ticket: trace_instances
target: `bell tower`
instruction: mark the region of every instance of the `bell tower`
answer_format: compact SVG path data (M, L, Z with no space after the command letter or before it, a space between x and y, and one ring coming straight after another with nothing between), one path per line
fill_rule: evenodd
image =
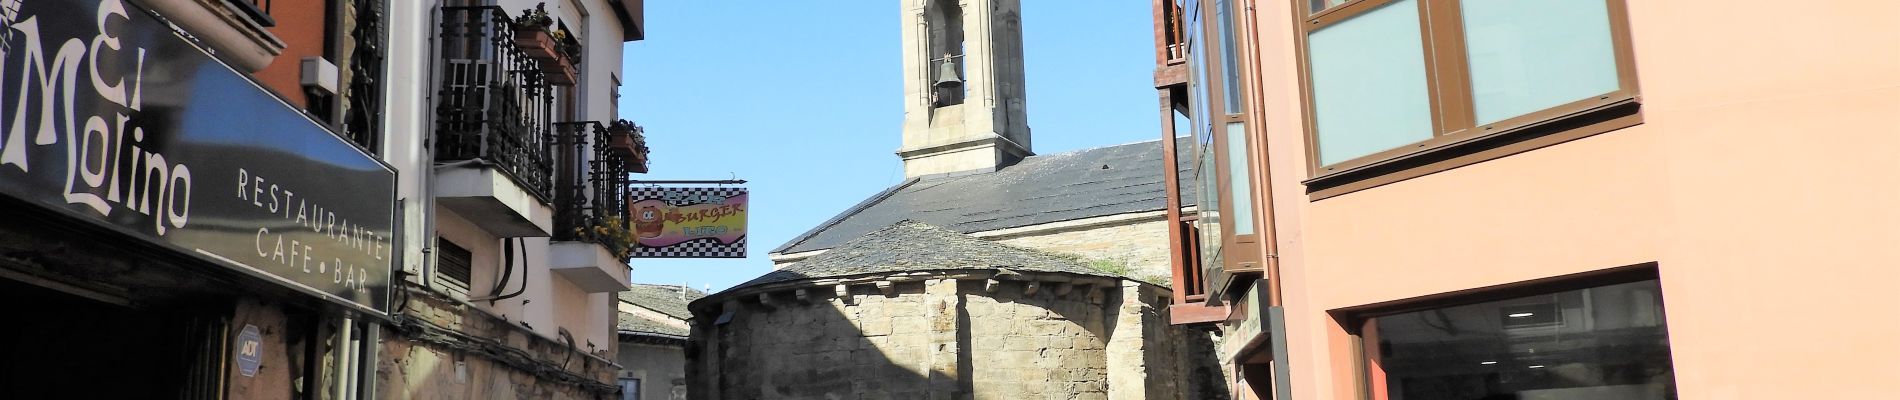
M1019 0L903 0L903 35L905 110L902 146L896 153L903 159L906 177L965 172L991 171L1014 163L1032 154L1025 108L1022 35Z

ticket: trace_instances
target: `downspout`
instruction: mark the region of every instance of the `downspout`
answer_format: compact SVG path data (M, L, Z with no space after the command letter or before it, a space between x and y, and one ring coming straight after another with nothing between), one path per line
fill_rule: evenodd
M360 385L364 342L361 334L352 334L348 339L347 353L349 357L345 374L339 374L339 379L347 382L343 385L345 390L335 398L346 400L356 400L360 398L358 391Z
M1290 372L1289 342L1286 337L1285 311L1278 253L1277 228L1270 163L1267 159L1268 140L1264 133L1266 124L1262 123L1265 108L1261 101L1254 101L1252 105L1254 131L1249 133L1259 145L1259 174L1254 174L1255 186L1260 188L1261 207L1258 211L1263 225L1262 231L1263 252L1262 257L1268 284L1267 291L1268 308L1266 318L1269 329L1269 345L1273 360L1272 384L1275 399L1292 399ZM1250 67L1253 71L1251 87L1255 100L1263 100L1265 92L1260 71L1262 64L1255 0L1245 0L1247 34L1246 49L1251 59Z
M359 362L359 370L357 374L358 386L353 392L361 398L370 399L378 399L377 371L379 367L379 357L381 338L381 327L377 324L370 324L364 328L363 339L363 345L369 349L362 352L363 360ZM367 364L367 368L360 367Z
M416 282L425 288L432 288L438 264L436 199L432 187L437 175L434 166L437 132L434 112L422 112L421 131L425 133L420 147L422 158L412 163L411 167L424 167L418 182L418 196L423 199L418 211L422 216L422 230L418 240L423 253L422 268ZM435 100L434 94L438 83L434 76L438 47L436 35L431 28L423 35L425 48L429 51L424 61L431 67L423 69L422 74L427 90L423 91L425 111L435 109ZM430 27L439 27L438 12L432 7L420 7L426 15ZM393 10L385 10L393 15Z
M333 347L336 357L335 365L339 372L334 375L336 379L332 386L333 398L346 400L350 399L347 395L353 376L351 365L353 358L352 343L352 331L354 324L353 318L347 315L342 318Z

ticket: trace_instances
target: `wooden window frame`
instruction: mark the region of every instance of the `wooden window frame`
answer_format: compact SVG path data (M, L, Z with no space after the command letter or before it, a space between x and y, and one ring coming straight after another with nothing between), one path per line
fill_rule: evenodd
M1310 10L1310 1L1294 1L1299 74L1309 180L1305 181L1313 201L1610 131L1641 124L1640 100L1626 0L1603 0L1608 8L1610 33L1619 89L1488 124L1476 123L1461 13L1462 0L1414 0L1420 8L1419 16L1433 136L1429 139L1331 164L1322 164L1319 158L1319 140L1311 76L1309 40L1313 33L1398 0L1353 0L1321 10Z
M1504 284L1379 303L1331 311L1336 321L1342 325L1352 340L1352 360L1357 398L1371 400L1385 400L1390 398L1384 368L1380 367L1376 318L1419 311L1445 308L1628 283L1654 280L1661 282L1658 263L1645 263L1606 269Z
M1240 153L1251 155L1263 154L1255 145L1259 141L1253 133L1262 128L1255 117L1256 98L1248 89L1254 80L1251 46L1244 46L1254 21L1250 0L1227 0L1228 29L1235 40L1233 60L1226 59L1228 32L1222 31L1218 0L1202 0L1198 3L1204 43L1192 45L1191 51L1203 52L1202 75L1209 96L1208 103L1199 105L1208 108L1207 133L1212 136L1215 179L1217 183L1220 208L1218 212L1222 257L1221 274L1215 275L1206 292L1210 296L1221 296L1237 275L1263 273L1265 269L1259 248L1263 229L1259 218L1264 214L1256 192L1262 188L1257 182L1250 182L1246 204L1236 204L1232 186L1237 173L1228 159L1230 145L1228 124L1241 123L1245 131L1240 134L1249 139ZM1252 234L1237 235L1234 206L1248 206L1255 219L1251 222ZM1228 110L1226 98L1228 94L1226 68L1231 64L1239 69L1233 90L1239 101L1238 109ZM1260 175L1255 157L1249 157L1242 165L1249 179Z

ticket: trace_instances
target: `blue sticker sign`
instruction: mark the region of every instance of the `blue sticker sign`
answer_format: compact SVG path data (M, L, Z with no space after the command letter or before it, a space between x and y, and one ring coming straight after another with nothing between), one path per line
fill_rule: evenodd
M247 324L238 336L236 342L237 366L241 375L254 378L261 364L262 348L262 338L257 326Z

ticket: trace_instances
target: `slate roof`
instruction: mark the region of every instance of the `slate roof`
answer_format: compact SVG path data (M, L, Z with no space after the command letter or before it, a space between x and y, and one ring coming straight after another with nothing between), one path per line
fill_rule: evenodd
M627 291L619 293L618 298L622 301L640 307L652 310L679 320L690 320L692 316L686 305L690 302L706 296L704 292L676 285L663 285L634 283ZM688 335L689 329L671 325L665 321L625 312L617 312L617 327L620 331L658 334L683 337ZM683 289L685 293L684 298L680 295Z
M1165 209L1163 153L1159 139L1149 141L1031 157L996 171L975 174L912 179L877 194L772 251L781 254L829 249L901 220L915 220L961 233L977 232L1112 215ZM1191 173L1192 157L1180 157L1176 170ZM1193 204L1192 190L1183 190L1184 206ZM1180 146L1192 145L1191 139L1176 139Z
M670 325L664 322L625 312L618 312L617 329L622 332L628 332L649 333L683 337L689 335L689 329Z
M629 290L619 293L619 300L626 302L684 320L693 318L686 305L691 301L706 296L704 292L676 285L663 285L634 283ZM682 288L686 293L683 300L680 294Z
M1122 277L1092 269L1075 260L1046 252L993 242L911 220L904 220L867 234L786 268L774 271L721 292L726 293L742 288L779 282L909 271L1007 268L1014 271L1057 272L1118 278Z

